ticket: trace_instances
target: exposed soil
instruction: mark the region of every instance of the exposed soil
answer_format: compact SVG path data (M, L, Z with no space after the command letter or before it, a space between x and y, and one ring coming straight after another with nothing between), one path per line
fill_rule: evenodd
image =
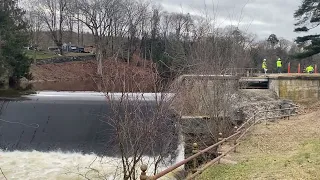
M97 64L95 60L52 64L38 65L32 65L31 70L33 77L33 82L37 90L94 90L115 91L119 92L124 91L134 92L135 91L152 92L155 88L155 84L158 79L158 76L155 70L150 63L143 65L143 63L136 61L130 64L112 59L103 61L103 78L96 75L97 68Z

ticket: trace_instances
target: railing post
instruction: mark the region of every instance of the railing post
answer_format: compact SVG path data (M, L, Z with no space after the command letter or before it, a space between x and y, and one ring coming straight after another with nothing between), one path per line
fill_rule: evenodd
M237 129L239 128L236 126L234 128L234 133L237 133L239 131ZM235 147L237 143L237 138L234 138L234 142L233 144ZM236 151L236 147L234 149L234 154Z
M291 109L289 109L288 112L288 120L290 120L291 113Z
M141 170L140 180L148 180L148 176L146 174L147 169L147 165L143 164L143 166L142 164L140 168Z
M265 111L265 125L268 125L267 118L267 111Z
M218 155L219 157L222 153L221 149L222 145L222 143L218 146L217 150L218 152L217 151ZM224 134L220 133L219 134L218 142L222 141L223 139L223 135ZM220 163L220 160L217 162Z
M197 172L198 162L197 163L197 158L194 158L193 160L193 164L192 173L193 173ZM193 150L192 151L193 155L199 152L198 144L197 143L193 143Z

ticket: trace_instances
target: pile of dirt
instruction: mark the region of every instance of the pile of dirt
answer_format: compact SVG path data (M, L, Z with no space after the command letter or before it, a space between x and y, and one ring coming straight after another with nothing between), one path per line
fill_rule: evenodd
M113 91L142 91L149 92L154 91L155 85L159 77L156 72L154 68L149 66L141 67L123 62L112 60L105 60L103 63L103 77L97 76L97 62L94 60L90 61L84 61L61 63L52 64L36 65L32 65L31 71L33 78L33 82L65 82L69 83L74 82L92 82L99 85L102 90ZM77 90L76 88L71 90Z

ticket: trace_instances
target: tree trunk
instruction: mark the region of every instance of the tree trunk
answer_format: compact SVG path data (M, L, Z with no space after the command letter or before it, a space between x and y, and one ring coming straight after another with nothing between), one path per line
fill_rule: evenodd
M59 49L60 55L63 55L63 51L62 46L59 46Z
M102 65L103 67L102 62L103 57L102 53L102 49L100 45L99 44L96 48L96 52L97 68L97 74L101 76L103 75L103 69Z

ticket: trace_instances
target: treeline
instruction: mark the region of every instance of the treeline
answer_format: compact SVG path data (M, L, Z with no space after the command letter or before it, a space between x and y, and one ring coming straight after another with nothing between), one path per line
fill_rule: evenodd
M17 7L17 1L13 0L0 0L0 86L8 86L9 80L13 84L17 81L22 77L29 77L29 69L31 62L23 53L23 47L29 44L29 26L25 18L25 14L23 10Z
M165 77L172 77L179 73L186 72L192 68L197 67L215 66L217 70L227 66L238 65L244 65L239 61L247 60L248 46L251 43L252 39L244 33L233 27L226 31L215 29L211 20L205 16L193 16L188 13L170 13L161 9L161 7L155 6L146 1L126 0L79 0L75 1L63 0L34 0L29 2L29 14L28 18L32 25L33 39L32 44L37 45L41 40L36 36L42 31L50 31L51 37L53 41L61 49L62 44L68 41L70 37L62 35L69 31L71 37L73 32L77 32L78 36L84 31L92 34L94 44L96 48L96 58L100 65L97 70L98 74L102 74L102 70L101 63L104 58L112 56L121 58L129 62L134 54L139 54L140 57L154 62L157 64L159 72Z
M293 43L284 39L279 39L274 35L263 41L257 41L255 35L240 31L237 27L230 26L225 28L219 28L215 27L214 21L205 14L202 16L194 16L188 13L171 13L167 12L160 7L152 4L148 1L128 0L32 0L26 2L25 7L28 7L28 20L32 26L31 30L33 36L31 44L36 45L42 40L37 35L42 31L49 31L53 42L60 48L62 54L62 44L65 42L71 42L73 32L77 32L79 44L81 38L81 34L90 32L92 36L94 45L96 48L96 58L99 63L97 70L98 74L102 75L102 61L108 57L122 58L129 63L132 59L133 54L138 54L141 58L152 61L156 63L160 74L166 78L171 78L182 73L196 73L197 71L203 73L221 73L225 72L227 68L232 68L255 67L260 68L261 60L265 58L271 61L275 61L277 56L279 56L286 61L291 61L295 59L289 55L302 50Z

